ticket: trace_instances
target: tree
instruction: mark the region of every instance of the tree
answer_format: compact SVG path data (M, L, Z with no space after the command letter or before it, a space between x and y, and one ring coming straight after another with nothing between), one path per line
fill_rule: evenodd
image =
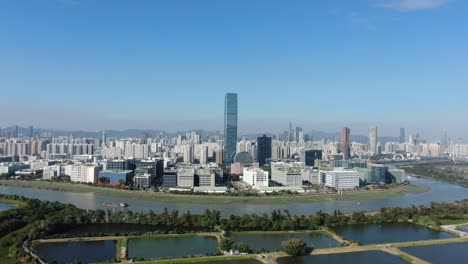
M239 242L237 246L238 251L241 253L247 253L251 250L250 249L249 245L243 242Z
M282 251L291 256L301 256L306 254L307 250L306 246L308 245L302 240L298 239L292 239L282 242L281 252Z
M98 179L101 184L109 183L110 181L111 180L107 177L101 177Z
M219 246L221 251L228 251L232 249L234 244L235 243L233 239L228 237L223 237L220 242Z

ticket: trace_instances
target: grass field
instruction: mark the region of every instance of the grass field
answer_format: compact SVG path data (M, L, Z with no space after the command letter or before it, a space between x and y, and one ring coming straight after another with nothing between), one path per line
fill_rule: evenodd
M407 193L421 193L429 190L429 188L424 186L410 184L391 189L381 190L344 192L343 196L335 193L321 194L303 194L289 195L267 196L255 196L245 197L233 196L199 195L192 195L176 194L146 191L132 191L80 184L61 183L38 181L6 181L4 180L0 182L1 185L63 191L82 192L90 192L118 197L129 197L164 202L187 203L214 204L279 204L319 202L331 200L365 200L382 199L399 197Z

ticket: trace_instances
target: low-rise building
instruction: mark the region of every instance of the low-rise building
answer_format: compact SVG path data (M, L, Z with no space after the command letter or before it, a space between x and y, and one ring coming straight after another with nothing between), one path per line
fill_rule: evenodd
M186 167L182 168L179 168L177 172L177 186L182 187L194 187L195 169L190 167Z
M215 187L215 174L212 170L208 169L198 169L197 173L199 178L199 187Z
M143 189L147 189L151 187L152 185L152 179L151 181L152 176L149 174L141 174L133 177L133 183L136 188Z
M271 178L272 180L285 186L302 186L302 166L298 163L293 163L277 162L271 164Z
M244 168L243 173L243 181L253 187L268 187L269 180L269 176L268 172L258 168L254 169L248 168Z
M128 184L133 178L133 171L131 170L104 170L99 172L99 178L108 178L111 185L114 185L122 183Z
M328 171L320 171L320 175L323 179L322 181L326 187L334 188L338 190L345 189L351 189L359 187L361 174L354 170L348 170L340 168L335 168L334 170Z

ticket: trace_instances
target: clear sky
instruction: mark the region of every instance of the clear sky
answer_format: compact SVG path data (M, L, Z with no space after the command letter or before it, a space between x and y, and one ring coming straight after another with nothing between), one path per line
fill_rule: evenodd
M0 127L32 124L36 127L91 130L137 128L162 129L170 131L200 128L222 131L224 94L229 91L239 93L239 133L287 130L289 120L307 130L338 131L340 126L349 125L352 134L367 134L371 125L379 125L379 134L397 136L399 126L428 135L439 135L442 128L447 128L449 136L468 136L468 1L462 0L233 0L141 0L135 1L87 0L0 0Z

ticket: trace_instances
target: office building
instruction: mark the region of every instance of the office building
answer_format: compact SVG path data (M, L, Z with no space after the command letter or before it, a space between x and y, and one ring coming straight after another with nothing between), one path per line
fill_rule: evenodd
M163 183L162 187L176 187L177 185L177 170L173 169L168 169L170 170L165 170L163 176Z
M149 174L139 174L135 176L134 175L133 182L134 187L138 188L139 189L149 189L152 185L152 176Z
M237 132L238 110L237 97L237 93L227 93L225 97L225 102L224 125L224 163L229 166L233 161L234 155L236 154Z
M307 166L315 166L315 160L320 160L322 159L323 151L321 150L306 150L302 149L300 152L300 161L304 163Z
M263 137L258 137L257 140L257 162L258 162L260 166L262 166L266 165L271 158L272 152L272 141L271 137L267 137L266 135L261 136Z
M296 127L294 136L294 140L297 142L303 142L303 131L302 127Z
M300 165L295 163L290 164L282 162L278 162L274 163L271 163L271 179L276 182L281 184L284 186L302 186L302 169Z
M350 158L350 130L348 127L345 127L341 128L341 151L343 155L343 159L347 160L348 159Z
M399 143L404 143L405 141L405 128L400 128L400 130Z
M325 186L327 187L334 188L338 190L345 189L353 189L359 186L361 174L355 170L335 169L332 171L320 171L320 178L324 178Z
M261 169L255 168L257 169L251 168L244 168L243 171L243 181L253 187L268 187L269 179L269 177L268 172Z
M197 173L199 180L199 187L215 187L215 183L216 181L215 177L216 177L215 173L209 169L198 169Z
M128 160L109 160L103 163L103 170L116 171L132 170L135 168L133 164Z
M134 173L132 170L104 170L99 172L99 178L106 178L110 181L109 182L111 185L126 184L126 185L130 183L133 179Z
M177 186L182 187L194 187L194 185L195 179L194 181L195 173L195 169L193 168L179 168L177 172Z

